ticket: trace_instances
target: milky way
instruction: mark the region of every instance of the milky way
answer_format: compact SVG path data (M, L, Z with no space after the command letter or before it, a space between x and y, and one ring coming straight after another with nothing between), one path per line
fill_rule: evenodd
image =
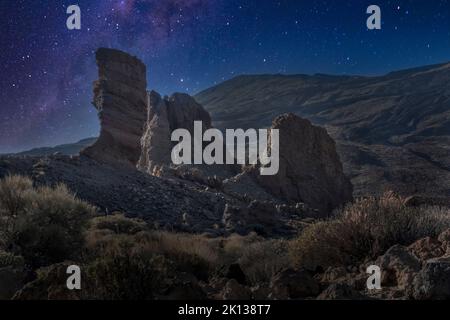
M60 1L18 1L0 0L0 57L2 69L0 76L0 152L12 152L33 147L72 142L98 134L98 119L90 102L92 98L92 82L96 77L94 53L98 47L112 47L124 50L139 57L147 64L149 89L155 89L164 94L180 91L192 94L243 73L323 73L346 74L380 74L391 70L441 62L450 60L450 1L378 1L383 13L383 26L381 31L368 31L365 24L367 7L372 2L357 0L302 1L172 0L134 0L94 1L82 0ZM66 30L66 7L77 3L81 10L81 30Z

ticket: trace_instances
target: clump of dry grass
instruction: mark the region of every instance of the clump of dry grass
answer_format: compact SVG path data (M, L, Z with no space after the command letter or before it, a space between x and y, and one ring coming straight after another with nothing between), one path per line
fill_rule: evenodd
M325 268L329 266L350 264L360 262L366 258L373 258L383 253L390 247L396 244L408 245L421 238L429 236L435 237L450 226L450 213L448 209L433 207L407 207L403 198L389 192L379 198L373 198L361 199L348 206L333 220L320 222L306 229L291 245L291 255L294 263L312 269L319 267Z
M76 198L63 184L52 187L43 186L39 187L34 187L31 179L21 176L9 176L0 180L0 249L23 257L27 265L32 269L75 257L83 247L83 230L89 218L93 217L95 213L95 208Z
M129 251L138 250L160 255L173 262L176 268L180 271L192 273L200 279L205 280L223 267L238 262L251 283L269 282L272 275L288 265L289 260L287 253L287 241L277 240L267 240L253 233L247 236L235 235L225 238L210 238L200 235L150 230L145 228L143 222L137 219L126 218L122 215L114 215L110 216L95 218L86 236L87 249L92 257L107 254L115 254L122 251L124 247Z
M107 250L102 252L102 256L96 256L89 260L84 267L86 271L87 285L83 293L89 299L118 299L133 300L154 299L170 286L177 273L173 263L164 256L155 253L147 247L131 242L131 238L120 238L112 244L110 243Z
M101 216L94 218L90 221L91 230L102 230L107 232L111 232L115 234L127 234L132 235L148 229L145 221L138 219L132 219L126 218L122 213L116 212L111 215L105 216Z
M86 242L87 256L94 257L101 255L115 255L119 252L122 252L125 247L128 252L146 252L146 254L150 254L162 256L173 262L177 269L181 272L189 272L195 275L200 279L207 279L211 271L217 263L220 253L216 250L218 242L210 241L205 237L199 235L177 234L161 231L149 230L143 221L136 219L130 219L120 215L114 215L95 219L86 235Z
M282 240L268 240L264 241L258 241L251 244L241 250L241 255L237 261L248 278L249 281L254 285L270 282L271 278L276 274L282 270L289 267L291 262L288 253L288 241Z

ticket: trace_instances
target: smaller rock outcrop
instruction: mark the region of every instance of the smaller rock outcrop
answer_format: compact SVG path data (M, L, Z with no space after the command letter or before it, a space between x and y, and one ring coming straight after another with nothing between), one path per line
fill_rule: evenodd
M344 175L343 168L336 150L335 142L323 128L312 125L310 121L301 118L293 114L285 114L278 117L273 121L271 129L279 129L279 147L280 161L278 174L271 176L258 176L258 182L273 195L291 202L303 202L325 214L329 214L334 209L352 200L352 185L349 179Z
M337 153L334 140L328 135L325 129L312 125L309 121L292 114L284 114L274 120L271 129L279 129L279 172L274 175L260 175L259 165L245 167L241 173L224 181L223 188L225 192L243 194L260 201L277 201L292 204L303 203L309 208L317 210L318 215L328 215L332 213L333 209L337 208L352 200L352 185L349 179L345 176L341 162ZM269 146L271 145L269 134Z
M439 258L431 259L426 262L424 267L414 279L414 287L413 298L422 300L437 299L441 300L446 299L450 299L450 256L445 256Z
M375 264L381 268L382 272L382 287L393 287L397 290L407 290L411 285L414 277L421 267L421 263L419 259L405 247L400 245L395 245L386 252L383 256L379 257Z

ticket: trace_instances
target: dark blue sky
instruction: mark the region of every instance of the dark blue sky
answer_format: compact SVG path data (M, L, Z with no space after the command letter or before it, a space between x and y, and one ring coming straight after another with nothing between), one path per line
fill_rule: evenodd
M70 142L98 134L98 123L96 112L90 103L92 99L92 83L96 77L94 50L102 46L118 48L138 56L147 64L149 88L165 94L180 91L192 94L240 74L283 73L381 74L398 69L450 61L450 1L444 0L383 1L379 0L294 0L288 1L250 0L102 0L38 1L0 0L0 58L1 62L0 85L0 152L10 152L38 146L44 146ZM369 31L366 27L366 8L373 3L382 8L382 31ZM80 5L82 30L69 32L66 27L66 7L72 4Z

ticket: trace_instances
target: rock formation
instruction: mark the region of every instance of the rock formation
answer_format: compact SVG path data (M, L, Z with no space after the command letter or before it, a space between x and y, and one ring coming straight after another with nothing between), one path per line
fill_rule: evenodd
M292 202L303 202L324 213L328 213L333 209L352 200L352 185L349 179L343 174L343 168L337 153L334 140L328 135L325 129L314 126L308 121L293 114L286 114L278 117L273 121L272 129L278 129L280 134L279 141L280 166L278 174L271 176L258 176L258 183L276 197Z
M284 114L274 120L271 129L279 129L279 170L277 174L272 176L261 176L257 167L245 168L245 172L225 181L224 186L226 191L243 194L243 192L250 197L265 201L269 200L268 194L276 201L287 202L292 204L303 203L310 207L318 210L321 215L331 214L332 210L352 200L352 185L350 181L345 175L333 140L327 133L325 129L312 125L309 121L292 114Z
M94 84L94 99L93 104L97 108L101 127L100 135L97 141L91 146L83 150L81 154L102 162L117 163L136 165L141 155L141 147L140 143L147 117L146 66L138 59L118 50L101 48L96 53L96 58L99 71L99 78Z
M171 135L172 131L182 128L187 130L192 133L194 129L194 121L202 121L204 131L211 127L211 119L208 112L190 96L186 94L176 93L168 98L162 98L157 92L153 91L149 93L148 104L148 115L147 122L141 142L142 146L142 151L138 166L140 170L145 171L151 174L155 174L161 167L170 165L171 161L171 152L173 145L171 141Z
M170 137L171 132L167 114L168 113L166 101L162 99L160 95L153 90L149 95L148 99L149 103L148 118L141 141L142 151L138 164L138 168L151 174L155 174L154 170L159 166L170 163L171 144Z
M94 104L98 110L101 123L100 137L94 145L84 150L82 154L100 162L115 163L125 163L152 175L163 176L167 173L180 179L207 185L238 198L243 197L245 211L247 206L252 200L267 201L278 204L287 203L291 205L303 203L323 214L329 214L335 208L352 199L352 185L343 173L342 165L336 152L335 144L324 129L313 126L310 122L292 114L282 115L274 120L271 128L280 130L280 170L276 176L259 176L257 165L248 167L216 165L191 165L173 166L171 159L171 152L175 143L171 141L171 135L174 130L182 128L193 134L195 121L202 121L204 131L211 127L211 118L208 112L189 95L177 93L169 97L162 97L154 91L146 93L146 66L136 58L117 50L101 49L97 51L97 63L99 67L99 80L95 82L94 95ZM252 213L246 220L246 224L254 224Z

